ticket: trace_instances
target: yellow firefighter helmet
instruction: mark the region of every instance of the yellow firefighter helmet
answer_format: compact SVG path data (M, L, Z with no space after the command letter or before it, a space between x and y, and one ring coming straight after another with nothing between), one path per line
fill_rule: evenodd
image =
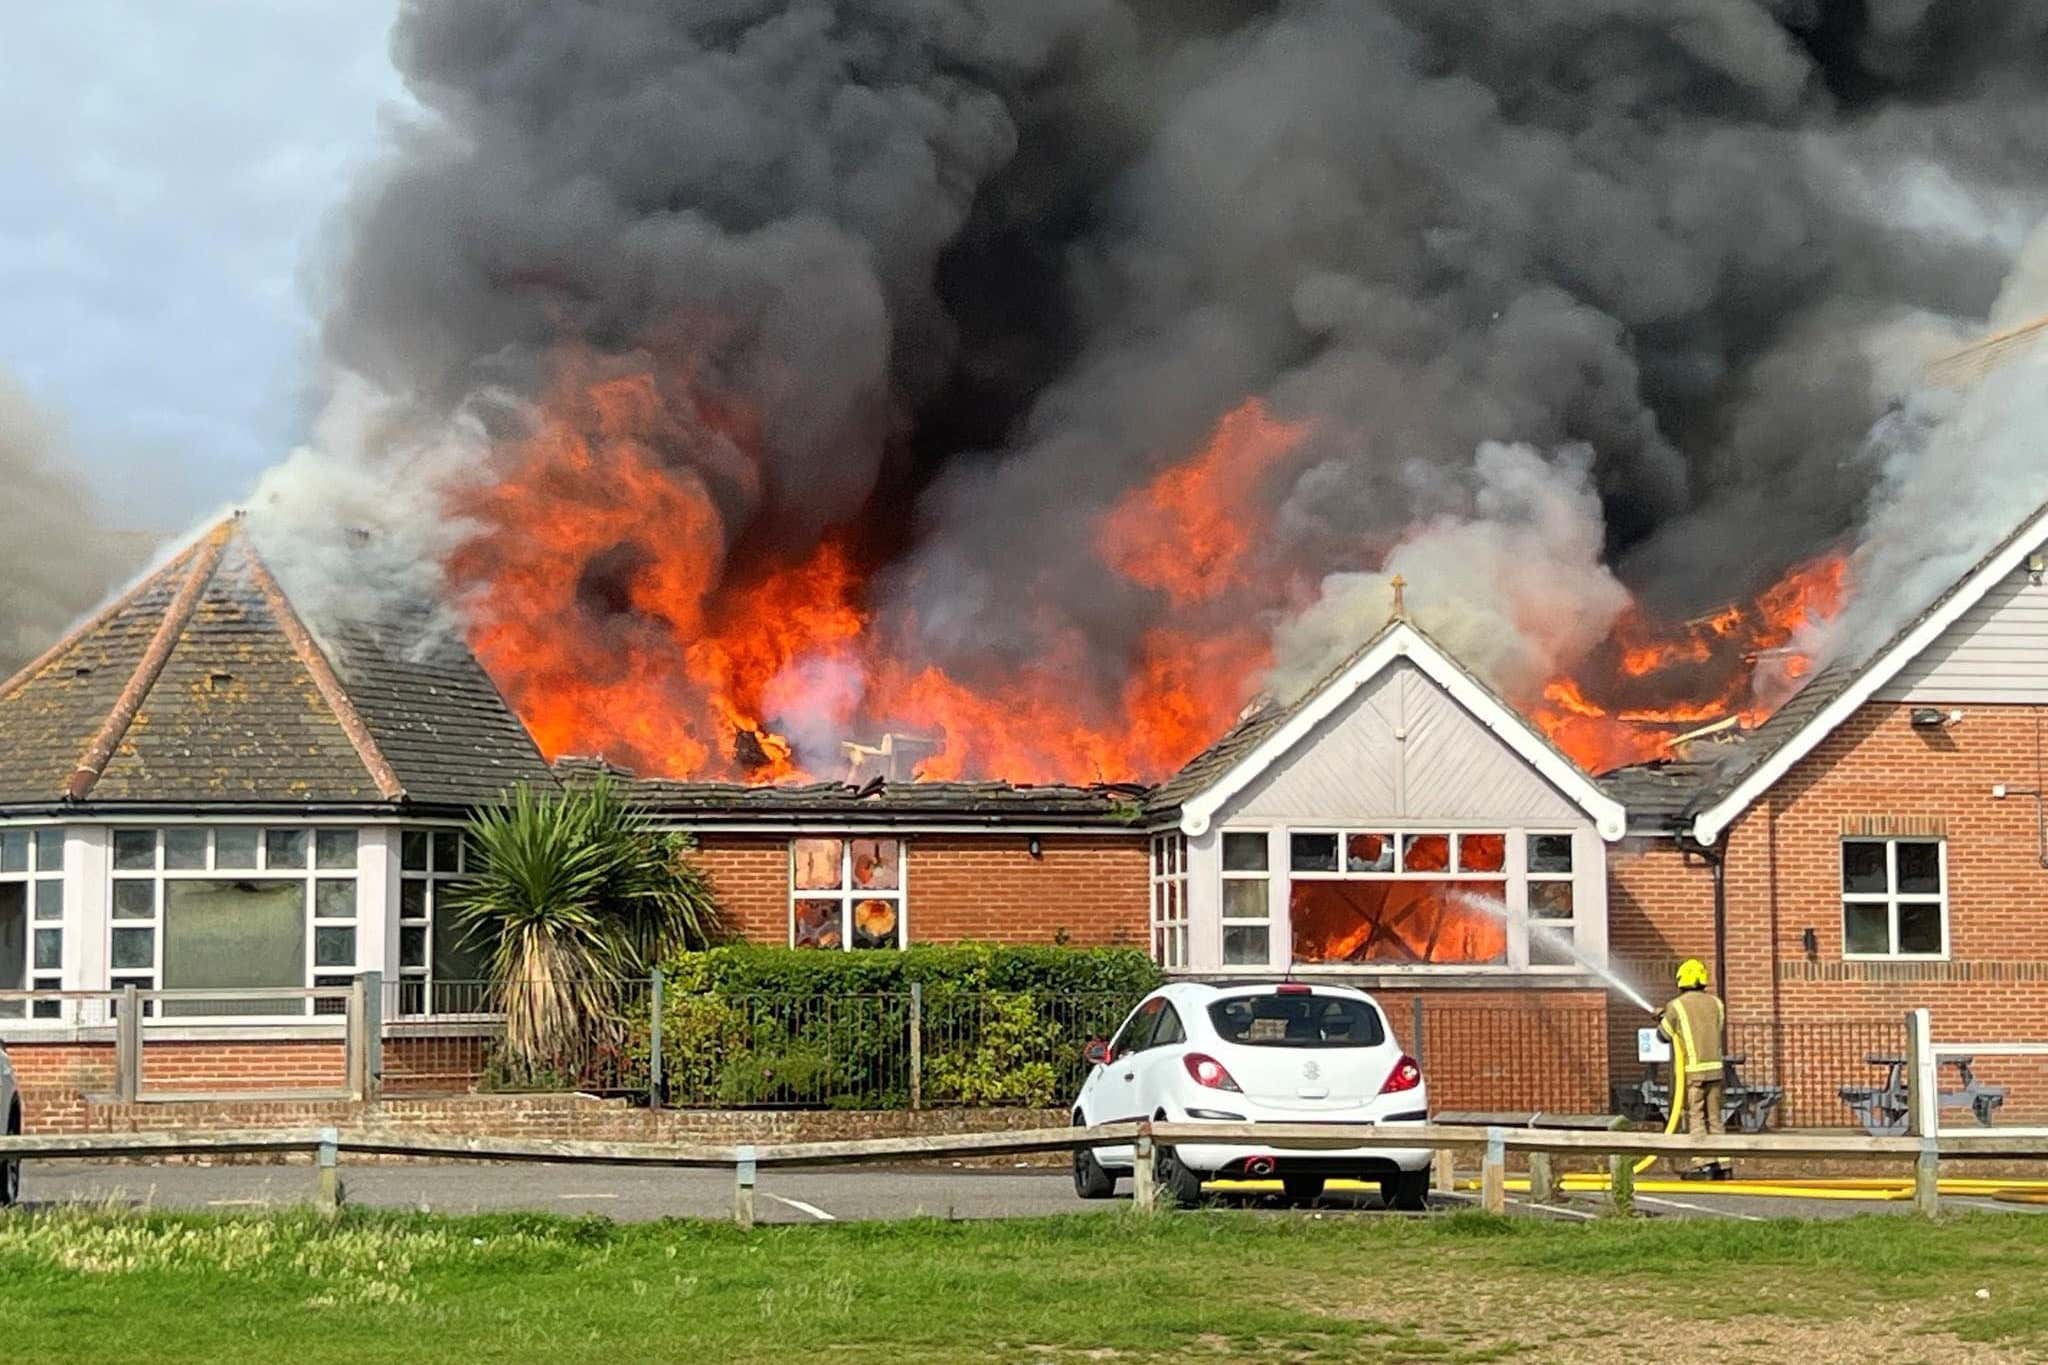
M1705 988L1709 982L1709 973L1703 962L1696 958L1690 958L1680 964L1676 973L1676 983L1681 988Z

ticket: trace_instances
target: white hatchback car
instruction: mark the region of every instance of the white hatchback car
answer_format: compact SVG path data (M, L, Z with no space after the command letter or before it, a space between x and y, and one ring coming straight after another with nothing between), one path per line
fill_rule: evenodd
M1394 1129L1427 1121L1427 1094L1419 1066L1395 1041L1384 1013L1370 995L1341 986L1291 982L1237 986L1175 982L1144 998L1109 1042L1088 1045L1092 1069L1073 1107L1073 1122L1082 1125L1146 1118L1173 1122L1365 1123ZM1207 1143L1158 1148L1155 1157L1161 1195L1183 1206L1196 1203L1204 1180L1278 1178L1291 1199L1313 1200L1334 1177L1378 1182L1388 1207L1419 1210L1427 1197L1431 1151L1420 1147L1366 1147L1327 1151ZM1107 1198L1134 1164L1134 1149L1129 1144L1076 1150L1073 1182L1081 1198Z

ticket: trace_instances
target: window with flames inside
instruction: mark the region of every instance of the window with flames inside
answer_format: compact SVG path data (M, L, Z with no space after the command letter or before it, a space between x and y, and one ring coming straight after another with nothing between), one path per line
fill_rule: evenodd
M1221 955L1224 966L1338 965L1547 967L1574 964L1577 923L1572 835L1566 832L1336 829L1227 830L1222 836Z
M792 946L831 949L885 949L905 946L904 841L895 838L854 836L850 837L801 837L791 842L791 940Z

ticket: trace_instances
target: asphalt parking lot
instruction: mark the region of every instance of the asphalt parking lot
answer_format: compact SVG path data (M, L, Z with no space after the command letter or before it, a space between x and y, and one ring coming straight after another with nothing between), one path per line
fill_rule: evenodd
M730 1218L733 1204L733 1179L727 1172L570 1166L365 1163L342 1166L347 1200L363 1205L454 1213L525 1211L596 1215L624 1221L669 1217ZM1001 1170L909 1166L881 1168L762 1172L755 1197L759 1222L853 1221L921 1216L976 1219L1072 1213L1106 1206L1077 1200L1066 1172L1041 1168ZM31 1161L24 1169L23 1201L31 1207L76 1203L228 1211L292 1205L310 1197L314 1176L309 1165L95 1165ZM1702 1188L1637 1194L1638 1209L1644 1216L1747 1220L1777 1217L1832 1218L1864 1213L1907 1213L1908 1200L1810 1199L1724 1195ZM1600 1216L1603 1199L1581 1193L1542 1206L1510 1194L1511 1214L1582 1221ZM1326 1213L1365 1216L1417 1216L1386 1213L1372 1188L1338 1184L1314 1207ZM1292 1207L1273 1188L1213 1187L1210 1194L1220 1205L1274 1212ZM1947 1197L1945 1207L2026 1215L2048 1210L1977 1197ZM1472 1195L1432 1195L1432 1211L1467 1207Z

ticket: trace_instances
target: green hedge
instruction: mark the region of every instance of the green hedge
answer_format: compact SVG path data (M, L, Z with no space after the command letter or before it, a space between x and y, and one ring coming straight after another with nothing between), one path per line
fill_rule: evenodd
M691 1105L901 1108L911 1097L912 984L921 987L922 1098L925 1105L1054 1105L1069 1099L1086 1069L1081 1053L1090 1037L1107 1036L1134 1003L1163 979L1148 957L1134 950L1031 948L961 945L866 953L731 946L678 955L664 966L663 1085L671 1103ZM645 1075L649 1040L643 1019L628 1044L632 1070Z

